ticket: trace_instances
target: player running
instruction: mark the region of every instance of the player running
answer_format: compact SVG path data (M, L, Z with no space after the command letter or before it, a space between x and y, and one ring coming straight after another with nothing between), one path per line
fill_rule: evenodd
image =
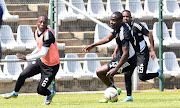
M125 75L128 74L132 73L134 71L136 64L136 59L135 52L133 46L133 39L131 35L130 31L128 27L125 23L122 22L123 18L122 13L118 12L114 12L111 16L110 20L110 24L111 26L114 30L113 32L99 41L89 45L83 48L83 51L88 52L93 48L99 45L104 44L110 41L114 38L116 38L116 42L118 46L120 52L119 53L116 57L112 59L109 63L104 65L100 67L96 70L97 75L101 80L107 87L113 87L117 89L117 90L120 95L121 90L120 89L115 87L113 77L115 74L122 71ZM102 103L106 103L109 102L105 99L101 100L98 101ZM125 80L130 80L126 78L125 76Z
M137 67L139 78L140 80L144 81L155 78L155 77L159 77L159 78L162 82L164 85L165 80L164 76L162 74L160 69L157 70L157 73L146 73L148 65L149 57L149 50L146 41L144 39L143 35L144 35L149 37L150 45L150 55L153 60L154 60L155 56L154 45L153 37L151 33L140 23L138 22L132 21L131 12L129 10L125 10L122 12L123 18L123 22L127 23L128 24L131 31L133 37L135 41L135 48L137 59ZM131 102L133 101L132 94L132 87L130 83L131 82L130 79L129 82L124 82L130 84L126 90L130 92L128 93L127 94L127 98L120 102L126 102L131 101ZM116 54L118 48L117 44L116 47L114 51L113 56ZM129 80L130 78L131 79L132 74L129 76L127 76ZM131 92L129 91L130 89L131 91Z
M37 88L37 93L46 97L44 104L45 105L47 105L51 103L52 99L55 94L55 91L51 91L47 89L51 82L55 77L56 73L58 72L60 60L59 59L59 55L58 50L57 43L52 30L47 27L48 21L48 20L47 16L39 16L37 22L37 29L35 32L35 38L37 43L37 47L32 53L25 56L25 55L20 54L16 54L17 58L24 60L29 60L36 59L36 61L26 67L22 72L19 77L17 81L13 92L5 94L2 96L6 99L13 97L18 97L18 94L26 79L40 73L41 75L40 83L39 84Z

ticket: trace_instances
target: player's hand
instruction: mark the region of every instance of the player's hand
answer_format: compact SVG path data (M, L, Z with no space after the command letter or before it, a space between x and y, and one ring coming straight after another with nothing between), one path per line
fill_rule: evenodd
M89 52L93 47L90 45L87 46L82 49L82 51L87 52Z
M18 53L16 55L18 59L26 60L26 56L22 54Z
M27 54L27 56L33 55L31 54Z
M117 72L118 71L114 68L113 68L108 72L107 72L106 76L109 77L113 77Z
M111 56L112 58L116 57L116 53L113 53Z
M150 52L150 55L153 60L154 60L156 55L155 56L155 51L154 50Z

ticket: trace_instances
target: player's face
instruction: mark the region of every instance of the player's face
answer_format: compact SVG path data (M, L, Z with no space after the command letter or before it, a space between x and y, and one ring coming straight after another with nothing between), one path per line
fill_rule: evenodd
M117 28L118 30L121 25L122 21L120 19L116 18L118 17L114 14L113 13L110 19L110 25L112 28L113 29L117 30Z
M130 23L131 21L131 14L128 12L124 12L122 13L123 17L123 22L126 23Z
M37 25L40 31L42 32L47 28L47 24L48 22L44 16L40 16L37 21Z

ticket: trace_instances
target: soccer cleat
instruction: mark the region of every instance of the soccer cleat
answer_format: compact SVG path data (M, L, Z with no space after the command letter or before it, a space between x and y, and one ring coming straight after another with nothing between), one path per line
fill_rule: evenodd
M53 96L54 98L55 92L56 91L51 91L51 93L48 97L47 95L45 101L43 105L49 105L51 103Z
M160 69L159 68L157 72L160 74L158 76L162 83L163 85L165 81L165 79L164 75L162 75L162 73Z
M120 95L121 91L121 88L117 88L118 95Z
M127 96L126 99L125 99L122 101L120 102L133 102L133 100L132 96Z
M108 103L108 100L104 99L99 100L100 103Z
M18 93L17 93L13 91L14 92L4 94L2 97L6 99L13 98L17 98L18 97Z

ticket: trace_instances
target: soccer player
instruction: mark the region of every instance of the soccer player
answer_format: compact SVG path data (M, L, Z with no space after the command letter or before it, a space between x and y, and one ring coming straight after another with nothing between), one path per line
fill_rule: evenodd
M162 74L160 69L158 69L156 73L146 73L148 65L149 57L149 50L146 41L144 39L143 35L148 36L150 43L150 55L153 60L154 60L155 56L154 45L153 37L152 35L141 23L133 21L131 16L131 12L129 10L125 10L122 12L123 18L123 22L128 24L131 31L133 37L135 41L135 50L137 58L137 69L139 77L140 80L144 81L157 77L159 77L163 84L165 81L165 79L163 75ZM127 98L120 102L126 102L133 101L133 99L131 95L132 94L132 90L130 93L131 94L127 94ZM118 48L117 44L116 47L112 56L114 56L116 53ZM131 89L133 87L131 86L126 86ZM132 75L127 77L129 77L130 80Z
M101 80L107 87L113 87L117 89L117 90L120 95L121 90L118 88L116 88L114 84L113 77L116 73L121 72L121 71L124 72L125 76L129 74L130 74L134 71L136 64L136 59L135 52L133 46L133 39L131 35L130 31L128 27L125 23L122 22L123 18L122 13L118 12L114 12L111 16L110 20L110 24L112 28L114 31L99 41L91 44L83 48L83 51L88 52L93 48L99 45L104 44L110 41L114 38L116 38L116 42L118 46L119 50L119 54L108 63L100 67L96 70L97 75ZM103 103L107 103L108 101L105 99L101 99L103 100L99 100L99 102ZM125 77L125 81L130 79L128 79Z
M40 83L39 84L37 88L37 93L46 97L44 104L45 105L47 105L51 103L52 99L55 94L55 91L51 91L47 89L51 82L55 77L56 73L58 72L60 60L59 59L59 55L58 50L57 43L52 30L51 29L47 27L48 21L48 20L47 16L41 15L43 16L39 16L37 22L37 29L35 32L35 38L37 42L37 47L32 53L25 56L25 55L20 54L16 54L17 58L24 60L29 60L36 59L36 61L26 67L22 72L19 77L17 81L13 92L5 94L2 96L6 99L13 97L17 97L20 90L24 83L27 78L31 77L40 73L41 75Z

